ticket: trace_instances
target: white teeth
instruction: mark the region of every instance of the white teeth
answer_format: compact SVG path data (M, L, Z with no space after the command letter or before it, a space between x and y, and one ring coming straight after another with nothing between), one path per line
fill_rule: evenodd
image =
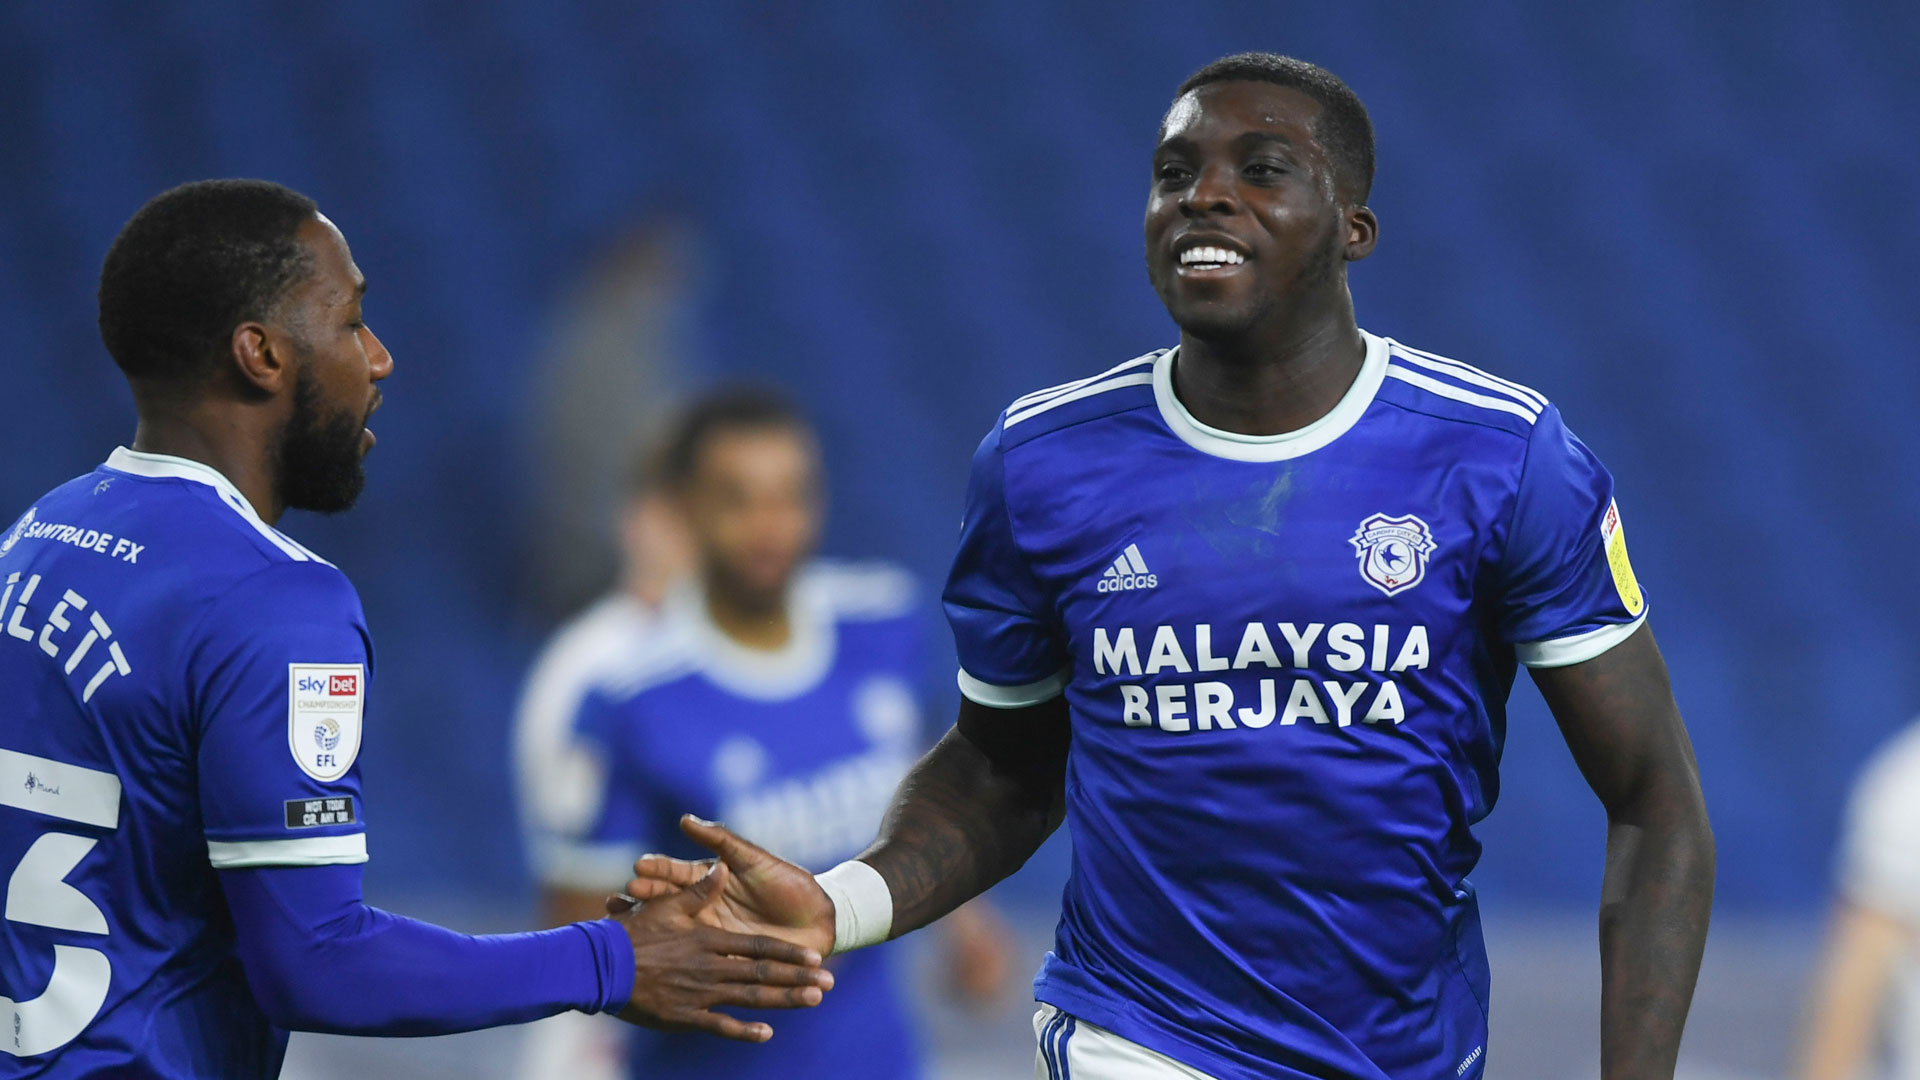
M1180 253L1179 260L1182 266L1201 265L1205 266L1238 265L1246 261L1244 256L1230 250L1216 247L1194 247Z

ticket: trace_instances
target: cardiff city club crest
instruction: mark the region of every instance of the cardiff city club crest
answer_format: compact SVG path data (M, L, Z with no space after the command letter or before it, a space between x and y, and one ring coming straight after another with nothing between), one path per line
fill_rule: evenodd
M1412 515L1396 517L1375 513L1363 521L1350 541L1358 556L1361 576L1388 597L1416 585L1424 578L1428 557L1437 547L1424 520Z

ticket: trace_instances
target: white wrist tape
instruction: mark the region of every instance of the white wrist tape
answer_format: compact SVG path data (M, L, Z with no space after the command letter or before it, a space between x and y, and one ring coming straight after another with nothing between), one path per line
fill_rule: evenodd
M889 888L877 870L860 860L847 860L814 878L834 905L835 933L832 953L837 954L886 941L890 934L893 915L893 902Z

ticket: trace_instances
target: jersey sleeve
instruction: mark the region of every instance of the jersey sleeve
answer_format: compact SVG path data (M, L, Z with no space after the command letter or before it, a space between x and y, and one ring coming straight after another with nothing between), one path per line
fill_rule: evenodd
M962 693L975 703L998 708L1020 708L1049 700L1062 692L1069 676L1069 658L1062 632L1050 601L1016 542L1006 499L1000 429L997 425L975 453L958 549L943 594L943 605L953 634L960 667L958 679Z
M353 864L368 860L357 758L372 675L372 653L357 595L340 571L319 562L277 564L237 583L205 614L188 663L198 729L197 760L200 800L210 860L216 868Z
M1557 409L1549 405L1532 428L1499 572L1498 631L1522 663L1534 668L1572 665L1597 657L1629 637L1645 619L1646 602L1628 560L1624 531L1614 496L1612 476L1585 445L1564 424Z
M277 1026L299 1030L365 1035L408 1036L436 1035L533 1020L571 1009L593 1012L614 1011L627 1004L634 981L634 952L622 925L606 919L529 933L471 936L388 913L363 903L359 867L326 867L233 869L221 872L221 883L233 916L236 949L257 1004Z
M1920 729L1913 729L1873 762L1856 788L1850 804L1842 853L1840 890L1850 901L1920 927Z
M622 741L628 733L621 721L623 710L631 706L590 688L579 696L566 744L556 759L559 767L545 777L529 775L532 785L564 785L564 793L527 793L528 800L547 803L548 813L532 838L534 871L543 884L551 888L598 892L617 890L631 877L632 867L652 839L652 814L644 795L646 780L632 774L632 757Z

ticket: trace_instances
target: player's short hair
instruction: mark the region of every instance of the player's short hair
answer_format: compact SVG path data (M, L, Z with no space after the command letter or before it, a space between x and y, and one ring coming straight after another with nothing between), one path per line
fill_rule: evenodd
M654 479L651 486L678 490L690 481L698 465L700 453L717 434L743 430L789 430L811 441L814 429L796 404L783 392L765 385L742 385L721 389L694 400L684 409L659 448L642 457L640 468Z
M1322 110L1314 125L1314 133L1332 158L1337 176L1361 204L1368 199L1375 172L1375 145L1372 124L1364 104L1345 82L1327 69L1303 60L1269 52L1243 52L1213 61L1189 76L1177 90L1174 101L1199 87L1224 81L1263 81L1303 92L1320 103Z
M263 180L225 179L186 183L156 196L135 213L116 237L103 263L98 294L98 325L107 350L130 380L191 386L215 370L216 359L226 353L233 329L244 321L269 317L290 286L310 272L310 258L295 234L319 212L313 199L281 185Z

